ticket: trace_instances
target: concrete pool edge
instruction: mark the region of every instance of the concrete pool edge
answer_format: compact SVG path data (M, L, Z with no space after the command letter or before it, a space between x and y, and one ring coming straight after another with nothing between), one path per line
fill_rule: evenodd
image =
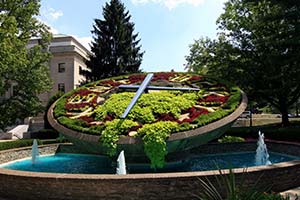
M1 168L0 171L0 196L15 199L143 199L147 198L154 199L182 199L193 198L193 196L201 191L201 185L199 179L203 179L208 178L211 182L215 182L215 177L220 175L218 170L211 171L193 172L168 173L150 174L107 175L65 174L27 172L11 170ZM267 166L249 167L246 174L247 178L247 183L250 187L259 180L259 185L265 187L272 186L272 190L278 192L300 186L300 180L294 177L299 177L300 173L300 161L289 161ZM284 148L288 149L292 148L294 153L296 148L300 153L300 145L296 144L275 142L268 142L267 145L272 149L280 148L282 153L285 153ZM1 151L0 155L10 153L14 151L27 151L32 149L28 148L16 149ZM245 175L244 169L234 169L235 175L237 179ZM232 143L223 145L219 143L220 148L229 149L233 148L237 145ZM253 148L254 142L250 143L240 143L239 146L248 146L248 148ZM50 146L53 151L58 145L42 145L40 149L48 148ZM222 170L226 175L229 170ZM209 148L213 148L214 144Z

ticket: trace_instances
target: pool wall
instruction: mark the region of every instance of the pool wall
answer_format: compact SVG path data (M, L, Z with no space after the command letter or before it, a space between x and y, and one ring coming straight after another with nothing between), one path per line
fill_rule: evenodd
M199 178L204 179L206 178L215 183L215 177L220 175L218 171L193 172L171 173L114 175L94 175L72 174L40 173L17 171L0 168L0 197L6 197L10 199L98 199L120 199L124 200L135 199L146 199L150 200L161 199L167 200L186 199L197 199L193 196L200 193L202 189ZM295 187L300 186L300 161L290 161L269 166L251 167L247 169L247 174L243 173L244 169L234 169L238 182L242 176L246 176L246 181L243 186L251 186L259 180L259 186L266 188L272 186L272 191L283 191ZM256 143L245 143L213 144L202 146L203 151L214 153L219 152L242 151L255 149ZM278 152L278 150L283 153L293 148L293 155L300 155L300 147L298 144L267 142L268 147ZM10 155L12 153L29 150L23 148L22 150L18 149L14 149L0 152L0 156L2 154ZM6 156L1 156L0 163L7 162L7 159L1 160ZM45 149L49 146L41 146L39 150ZM225 174L229 170L223 170ZM51 148L56 147L51 145Z
M0 164L12 161L29 157L31 157L31 147L22 147L24 148L19 148L1 151L0 152ZM59 145L60 144L51 144L49 145L40 145L39 148L39 155L41 155L54 154L56 151Z

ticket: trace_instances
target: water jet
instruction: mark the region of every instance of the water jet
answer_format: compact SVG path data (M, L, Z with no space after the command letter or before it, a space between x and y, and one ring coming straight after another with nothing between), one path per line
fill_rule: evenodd
M117 161L117 168L116 173L122 175L126 174L126 163L124 153L124 151L122 150L119 155Z
M39 155L38 144L36 139L34 139L33 142L32 148L31 159L31 163L34 164L37 162Z
M268 152L267 147L264 141L264 134L259 131L258 135L259 135L257 143L257 146L255 159L255 163L257 166L262 165L270 165L272 164L269 159L269 157L270 157Z

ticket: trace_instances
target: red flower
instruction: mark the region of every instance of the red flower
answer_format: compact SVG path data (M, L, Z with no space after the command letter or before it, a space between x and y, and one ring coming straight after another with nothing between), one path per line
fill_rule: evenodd
M171 72L162 72L160 73L155 73L153 79L152 77L152 81L161 80L168 80L172 77L174 77L175 73Z
M95 96L90 102L91 104L96 105L97 104L97 100L98 96Z
M79 94L81 96L86 96L92 93L96 93L96 92L88 90L89 89L82 89L80 90L75 92L72 96L73 97Z
M78 118L88 123L95 121L95 119L91 117L85 116L81 116L83 117Z
M106 80L99 82L99 84L104 85L109 85L115 87L119 86L120 84L121 86L121 83L117 81L113 80Z
M141 125L143 124L139 124L139 125L131 127L128 131L128 133L132 131L136 131L143 126Z
M222 104L226 102L228 100L229 96L221 96L213 94L210 95L198 100L198 102L215 102L222 103Z
M202 79L202 77L197 75L193 75L189 80L190 81L198 81Z
M191 121L193 121L199 116L203 114L208 114L209 112L205 109L192 107L190 113L189 118L190 116Z
M98 96L96 95L95 95L91 101L89 102L72 103L67 103L65 104L65 108L68 110L76 109L80 109L86 107L86 106L91 107L93 107L97 105L97 100ZM79 91L75 94L73 95L78 95L78 94L82 97L86 96L90 94L97 94L95 92L87 90L81 90Z
M129 80L131 84L142 82L145 78L147 76L143 74L138 74L136 75L132 75L128 77Z
M111 115L107 115L104 119L103 121L105 122L108 121L112 121L115 117Z
M86 102L82 103L77 103L71 104L73 103L67 103L65 106L66 109L68 110L79 109L83 108L87 106L92 106L92 105L89 101L88 103Z
M182 121L178 121L178 120L176 121L180 124L186 122L187 123L191 123L193 121L190 119L185 119Z
M196 118L200 116L201 115L210 113L205 109L199 108L195 108L193 105L193 107L187 110L188 113L189 111L189 118L185 119L181 121L177 120L178 123L180 124L185 122L189 123L193 122Z
M176 119L172 114L168 113L166 114L160 114L157 119L159 119L156 121L176 121Z

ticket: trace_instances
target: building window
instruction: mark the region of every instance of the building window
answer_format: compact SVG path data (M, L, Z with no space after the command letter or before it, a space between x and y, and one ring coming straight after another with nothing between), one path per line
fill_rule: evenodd
M82 75L83 73L83 69L80 65L79 67L79 74Z
M59 63L58 66L58 72L60 73L64 73L65 71L65 63Z
M64 92L65 94L65 84L63 83L59 83L58 86L58 91Z

